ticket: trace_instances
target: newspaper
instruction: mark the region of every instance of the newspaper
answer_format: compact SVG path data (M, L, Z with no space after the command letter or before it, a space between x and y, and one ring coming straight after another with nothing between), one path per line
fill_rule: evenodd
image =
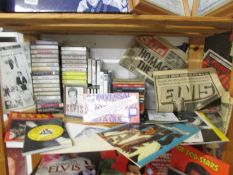
M163 39L157 37L151 36L137 36L133 41L128 49L121 59L119 63L120 65L133 72L137 72L143 75L148 75L148 72L160 70L182 69L187 67L187 57L185 53L179 49L173 46Z
M151 75L155 85L155 90L156 112L173 112L190 111L199 110L203 108L209 104L221 98L222 102L229 101L229 96L222 86L214 69L212 68L205 68L207 69L185 70L156 71L150 74Z
M9 112L11 110L17 110L25 108L34 105L33 96L31 75L30 69L27 63L25 55L23 46L19 44L12 44L12 45L0 47L0 55L1 59L0 60L1 88L2 100L3 108L5 113Z

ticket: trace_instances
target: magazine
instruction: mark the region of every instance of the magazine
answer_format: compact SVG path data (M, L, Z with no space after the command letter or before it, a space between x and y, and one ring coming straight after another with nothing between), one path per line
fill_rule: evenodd
M230 172L230 165L216 158L206 154L190 146L182 146L180 145L178 146L172 150L171 162L171 166L179 170L188 174L192 173L191 172L202 175L228 175Z
M140 167L145 165L166 152L194 134L198 132L198 128L188 124L179 123L177 124L169 124L165 125L161 124L126 124L115 127L103 132L97 134L110 144L118 151Z
M52 115L50 114L43 114L29 113L11 112L9 114L8 120L8 124L7 128L8 128L6 132L5 137L6 146L9 148L23 148L23 144L24 138L25 133L26 121L39 120L43 120L52 118Z
M1 56L0 62L1 68L0 66L1 83L1 87L2 99L3 109L5 113L9 112L11 110L19 110L33 105L34 104L33 97L32 85L31 74L29 66L28 66L23 46L19 44L12 44L14 45L6 46L1 46L0 49L0 58Z
M222 142L226 142L230 140L224 135L224 133L219 130L216 126L211 123L211 119L207 119L209 118L202 112L184 112L182 113L178 113L177 116L180 120L187 120L189 124L191 124L198 127L200 130L200 131L187 139L183 142L190 144L204 144Z
M97 175L97 169L100 157L100 156L98 152L94 153L87 153L77 154L49 155L44 155L41 161L35 174L38 175Z
M23 155L27 155L37 153L41 153L43 152L62 148L72 146L72 142L66 129L63 121L59 119L55 118L54 119L37 121L27 121L26 124L26 129L25 134L23 151Z

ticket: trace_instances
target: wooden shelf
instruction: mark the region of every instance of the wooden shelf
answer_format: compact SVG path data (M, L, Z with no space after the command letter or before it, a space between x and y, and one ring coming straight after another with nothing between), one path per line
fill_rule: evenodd
M144 35L149 34L158 35L191 36L190 40L191 50L189 54L189 68L199 68L203 56L204 38L206 36L227 31L233 30L233 18L227 17L190 17L163 15L144 15L122 14L88 14L66 13L0 13L0 26L8 30L20 32L27 34L41 34L45 33L50 34L108 34L131 35ZM1 138L0 139L0 174L7 175L5 150L3 142L3 122L0 121ZM233 141L228 143L224 156L224 160L231 164L233 167L233 162L231 157L225 154L232 153L233 147ZM34 166L37 163L40 156L33 157ZM231 127L229 133L233 133ZM232 139L232 134L230 134L230 139ZM0 114L2 114L1 107L0 109ZM233 92L233 84L231 88Z
M204 36L231 30L233 29L233 18L227 17L194 17L162 15L144 15L122 14L86 14L64 13L0 13L0 26L10 30L26 33L69 33L76 34L74 33L83 34L129 34L133 35L148 34L180 35L195 36L203 35Z

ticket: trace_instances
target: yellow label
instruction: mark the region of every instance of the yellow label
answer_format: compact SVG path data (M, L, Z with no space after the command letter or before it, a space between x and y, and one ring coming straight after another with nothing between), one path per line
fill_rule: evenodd
M53 125L41 125L43 126L39 126L32 129L28 132L28 136L31 140L36 141L48 141L56 138L62 135L64 131L64 130L61 126Z

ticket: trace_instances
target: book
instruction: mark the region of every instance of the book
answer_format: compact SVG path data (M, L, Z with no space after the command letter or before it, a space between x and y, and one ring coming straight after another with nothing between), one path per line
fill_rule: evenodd
M174 124L169 124L165 125L161 124L126 124L114 127L106 131L97 134L110 144L118 151L125 156L131 161L140 167L144 166L148 163L165 153L177 145L197 132L198 132L198 128L188 124L178 123Z
M23 151L23 155L27 155L32 154L44 152L46 151L58 149L70 146L72 146L72 142L66 129L63 121L59 119L55 118L54 119L37 121L27 121L26 124L26 129L25 134Z
M212 50L223 58L227 60L228 62L232 63L233 53L232 54L233 48L232 44L233 40L233 36L232 38L233 32L231 31L227 31L229 32L220 33L207 37L206 37L205 41L204 50L205 54L210 48Z
M231 75L232 63L228 61L212 50L210 48L205 54L203 60L202 66L203 68L212 67L216 69L216 72L220 81L222 85L226 91L229 91L231 80Z
M183 142L190 144L206 144L211 143L228 142L229 140L225 135L224 133L219 130L216 126L211 123L211 117L209 120L208 118L204 113L199 111L200 112L188 112L178 113L177 116L180 120L187 120L188 122L189 123L198 127L199 127L200 131L192 136Z
M202 175L208 174L211 175L228 175L230 172L230 165L210 155L204 153L190 146L184 146L180 145L173 149L172 148L171 166L185 173L190 174L191 172Z
M73 154L53 155L44 155L41 161L35 174L36 175L72 175L76 174L81 175L97 175L97 170L100 157L99 152L94 152L96 153L91 153Z
M147 174L150 175L168 175L168 169L171 165L171 151L168 152L164 154L163 154L151 162L146 165L145 168L145 172L149 173Z
M189 5L187 0L165 0L167 1L161 0L135 0L137 1L133 1L133 12L139 14L148 14L167 15L177 15L186 16L190 16Z
M30 113L10 112L8 117L8 121L7 130L5 134L5 142L7 147L10 148L23 148L23 144L24 138L25 133L26 121L41 120L43 120L52 118L52 115L48 114L42 114Z

